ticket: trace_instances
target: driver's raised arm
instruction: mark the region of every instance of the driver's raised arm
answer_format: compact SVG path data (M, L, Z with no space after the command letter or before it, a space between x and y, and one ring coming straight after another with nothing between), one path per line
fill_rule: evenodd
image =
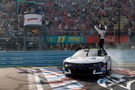
M102 29L101 31L95 24L94 26L95 30L99 31L98 32L98 33L102 33ZM106 26L106 28L107 28L107 27Z
M105 24L104 29L105 27L105 31L107 31L107 26Z

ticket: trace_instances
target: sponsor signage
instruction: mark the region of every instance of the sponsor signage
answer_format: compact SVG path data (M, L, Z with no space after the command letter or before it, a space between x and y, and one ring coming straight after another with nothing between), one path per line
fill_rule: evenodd
M25 14L24 17L24 26L29 25L42 25L42 16L39 14Z
M47 39L48 43L86 43L86 40L84 36L47 36Z
M86 36L86 43L97 43L98 42L98 38L100 38L96 35L92 35L94 36Z
M58 43L66 43L64 44L69 43L98 43L99 39L98 35L95 35L91 36L47 36L48 43L55 43L53 44ZM118 42L123 43L128 43L129 38L127 37L129 36L125 35L119 37L119 36L108 35L106 36L105 37L105 43L120 43Z
M105 36L105 42L110 43L118 43L120 39L119 40L119 36L118 36L109 35Z
M129 36L127 35L121 35L120 38L120 42L123 43L128 43L129 41Z
M105 38L105 42L108 43L120 43L118 42L123 43L127 43L129 41L129 37L126 35L117 36L111 35L106 35ZM86 36L86 43L98 43L99 39L99 37L97 35L93 36L95 35L91 36Z

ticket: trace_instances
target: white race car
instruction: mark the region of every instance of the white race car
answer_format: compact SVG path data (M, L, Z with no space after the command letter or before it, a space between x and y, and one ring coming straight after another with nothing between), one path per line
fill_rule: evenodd
M106 75L110 74L111 71L112 61L111 57L107 55L106 51L99 49L101 50L97 49L82 49L78 51L72 56L67 58L63 61L63 72L67 75L71 74L72 75Z

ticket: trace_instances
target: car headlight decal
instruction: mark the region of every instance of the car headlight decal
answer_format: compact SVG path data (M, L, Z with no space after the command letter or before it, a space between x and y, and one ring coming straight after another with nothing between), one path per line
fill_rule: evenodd
M69 67L71 65L67 63L66 64L65 62L64 67Z
M65 64L65 67L69 67L70 65L69 64Z

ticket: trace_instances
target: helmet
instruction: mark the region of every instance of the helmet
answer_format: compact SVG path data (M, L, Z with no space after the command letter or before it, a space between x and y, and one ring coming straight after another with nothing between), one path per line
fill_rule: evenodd
M99 27L101 30L105 30L105 28L103 24L100 24Z

